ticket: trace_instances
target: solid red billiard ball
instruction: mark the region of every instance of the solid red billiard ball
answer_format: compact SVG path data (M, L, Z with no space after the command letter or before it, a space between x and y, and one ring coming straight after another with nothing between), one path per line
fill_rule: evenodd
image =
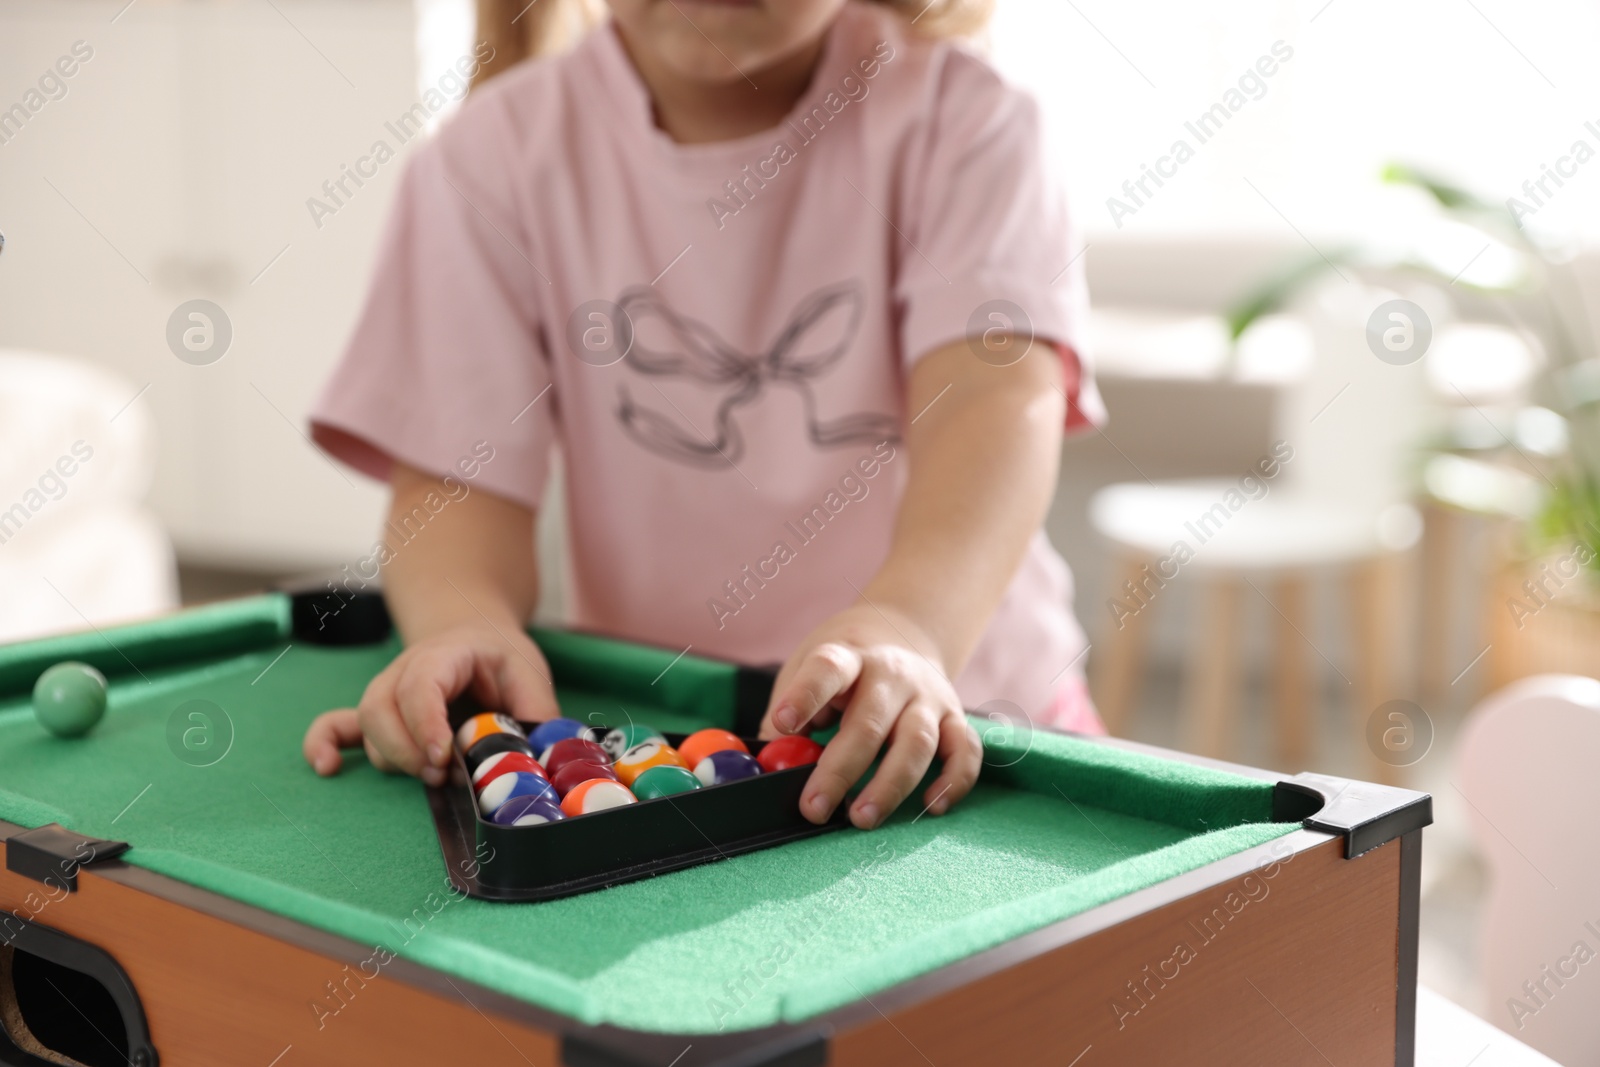
M609 765L610 759L604 748L594 741L581 738L570 738L555 743L547 752L543 760L546 773L553 780L555 776L567 763L584 760Z
M823 752L823 746L806 736L790 735L776 738L762 747L756 757L762 768L769 773L816 763Z
M617 775L610 764L596 761L579 760L566 763L551 777L551 783L555 788L557 795L563 798L583 782L596 779L617 780Z

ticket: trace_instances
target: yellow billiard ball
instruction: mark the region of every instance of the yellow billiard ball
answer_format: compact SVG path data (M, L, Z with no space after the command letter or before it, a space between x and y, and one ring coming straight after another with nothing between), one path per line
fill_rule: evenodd
M661 740L649 740L633 746L617 760L614 768L620 781L630 788L639 775L653 767L666 766L675 766L688 769L688 764L680 754Z

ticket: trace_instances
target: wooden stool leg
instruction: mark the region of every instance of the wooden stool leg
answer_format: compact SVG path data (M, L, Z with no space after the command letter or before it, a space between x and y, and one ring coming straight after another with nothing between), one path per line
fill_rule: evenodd
M1097 657L1093 674L1095 703L1109 734L1120 736L1137 700L1150 609L1147 605L1133 614L1121 614L1119 619L1107 623L1106 636L1102 638L1103 657ZM1112 598L1128 603L1123 586L1124 581L1138 582L1142 576L1143 560L1131 555L1122 557L1116 568Z
M1316 704L1314 697L1307 645L1309 625L1308 582L1306 575L1290 572L1280 576L1274 584L1274 658L1273 715L1275 722L1277 770L1295 774L1305 769L1308 761Z
M1218 574L1205 584L1196 616L1191 622L1192 645L1186 685L1186 714L1190 751L1217 758L1227 755L1238 717L1240 662L1240 629L1243 581L1236 575Z
M1535 650L1543 644L1535 636L1539 618L1517 620L1509 609L1513 599L1529 605L1530 599L1520 583L1528 576L1520 563L1520 532L1512 522L1496 522L1487 534L1490 543L1489 562L1490 575L1484 583L1481 615L1473 644L1488 643L1489 649L1484 661L1468 670L1463 666L1455 666L1460 675L1451 682L1459 692L1456 699L1463 702L1501 689L1519 679L1549 670Z
M1385 762L1371 749L1367 736L1367 721L1374 711L1385 702L1403 696L1397 690L1395 649L1398 638L1397 603L1398 557L1386 554L1357 565L1351 584L1352 600L1353 644L1356 655L1354 678L1354 727L1359 751L1367 766L1367 777L1374 781L1398 785L1403 770Z
M1421 551L1422 582L1420 612L1421 653L1419 674L1424 698L1430 706L1438 706L1448 694L1452 673L1448 665L1455 631L1453 608L1456 563L1461 537L1462 519L1452 509L1438 505L1423 508L1424 524Z

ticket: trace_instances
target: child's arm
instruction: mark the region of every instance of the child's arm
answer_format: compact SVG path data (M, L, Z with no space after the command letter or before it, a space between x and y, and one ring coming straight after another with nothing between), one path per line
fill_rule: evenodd
M370 760L381 769L417 774L430 784L442 783L453 743L445 706L470 687L486 705L506 710L522 721L544 720L558 714L545 660L524 629L538 599L533 513L522 506L478 490L459 498L461 482L452 490L439 478L396 463L391 474L390 520L398 529L417 507L430 518L420 533L400 547L384 569L385 598L407 647L401 655L369 684L357 709L334 710L317 717L305 736L304 755L320 775L335 774L341 765L340 749L364 742ZM430 493L448 503L434 516L424 504Z
M979 360L965 341L936 350L914 365L908 391L910 476L888 558L879 573L860 590L859 603L825 622L808 636L780 673L768 717L768 732L789 732L825 724L842 711L842 730L828 746L801 799L803 811L816 822L827 818L889 740L880 769L852 807L852 820L864 829L877 824L911 793L937 753L944 770L923 796L927 810L940 815L970 790L981 764L981 745L965 718L951 682L973 650L1045 515L1055 486L1065 414L1062 360L1048 344L1037 340L1025 358L1005 368Z

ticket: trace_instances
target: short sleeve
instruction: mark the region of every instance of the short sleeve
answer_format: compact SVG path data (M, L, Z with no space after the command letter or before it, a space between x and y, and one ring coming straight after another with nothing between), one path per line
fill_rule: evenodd
M1006 84L980 60L952 48L937 79L925 129L908 165L903 202L905 246L899 260L895 293L900 312L902 353L909 365L931 351L1001 323L1016 329L1019 310L1037 343L1061 352L1069 385L1067 429L1084 429L1104 422L1105 414L1083 341L1089 304L1081 246L1045 157L1039 111L1032 97Z
M478 160L450 150L443 134L413 155L403 176L366 301L341 363L324 389L312 416L313 439L330 454L372 477L387 480L393 460L442 476L474 469L474 485L534 509L547 479L555 428L552 378L539 338L534 287L545 285L533 261L509 192L495 188L494 176L511 172L503 161Z

